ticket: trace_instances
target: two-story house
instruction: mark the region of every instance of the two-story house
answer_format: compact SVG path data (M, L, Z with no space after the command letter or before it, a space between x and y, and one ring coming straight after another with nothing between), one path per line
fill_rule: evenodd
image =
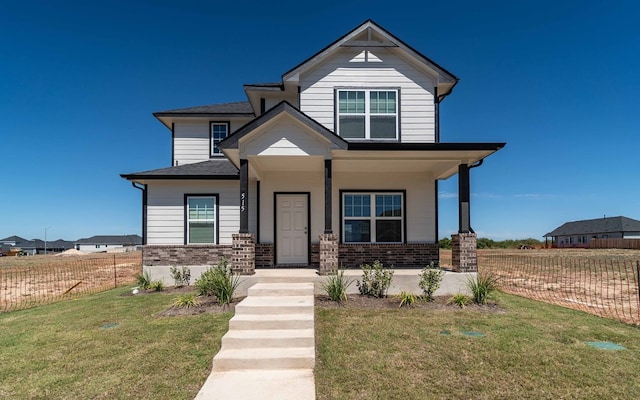
M377 260L396 267L422 267L438 258L438 181L459 174L459 234L454 236L454 271L475 271L475 236L469 222L469 169L480 165L483 159L503 147L505 143L448 143L440 141L439 106L458 82L458 78L372 21L368 20L284 74L280 82L244 85L248 102L218 104L159 112L154 114L172 133L172 163L168 168L121 175L143 192L143 262L145 266L214 265L222 256L231 260L236 270L249 275L257 268L281 266L312 267L324 274L341 266L354 267Z

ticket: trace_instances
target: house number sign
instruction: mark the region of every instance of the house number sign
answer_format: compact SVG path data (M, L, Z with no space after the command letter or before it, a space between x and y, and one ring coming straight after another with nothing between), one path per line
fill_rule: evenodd
M246 198L246 192L241 192L241 212L245 212L246 208L245 204Z

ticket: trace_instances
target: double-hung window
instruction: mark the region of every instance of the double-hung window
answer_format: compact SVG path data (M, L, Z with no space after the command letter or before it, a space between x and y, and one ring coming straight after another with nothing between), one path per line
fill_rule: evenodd
M343 216L342 236L345 243L351 242L370 243L401 243L404 239L404 203L403 198L405 193L399 192L365 193L354 193L344 192L343 197Z
M219 143L228 136L229 132L229 122L210 122L210 138L211 152L211 156L221 156L223 155L218 146Z
M337 94L337 131L340 136L346 139L398 140L398 107L397 102L398 90L388 90L368 89L364 90L338 89Z
M216 233L217 211L217 196L207 195L186 195L186 200L186 244L215 244L217 241Z

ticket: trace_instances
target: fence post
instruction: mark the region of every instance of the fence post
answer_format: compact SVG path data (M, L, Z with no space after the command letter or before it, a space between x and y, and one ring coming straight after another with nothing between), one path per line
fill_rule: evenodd
M113 257L114 276L114 288L117 288L117 277L116 260L116 254L114 254Z
M639 308L638 313L640 317L640 261L636 261L636 268L637 278L636 282L638 287L638 302Z

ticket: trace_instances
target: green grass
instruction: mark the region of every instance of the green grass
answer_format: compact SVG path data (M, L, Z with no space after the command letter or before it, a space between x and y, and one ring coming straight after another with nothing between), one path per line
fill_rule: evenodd
M316 328L317 336L316 387L318 399L604 399L631 399L640 397L640 333L638 328L571 310L504 294L497 294L499 301L506 313L483 313L467 309L438 311L419 309L391 309L317 308L316 313ZM587 345L585 341L610 341L628 348L621 351L598 350ZM464 336L461 331L480 331L485 337Z
M176 296L160 293L136 296L121 296L131 288L120 288L90 296L27 310L0 314L0 398L39 399L116 399L129 398L152 399L193 399L209 374L213 357L219 349L221 336L226 332L231 314L206 314L184 317L157 317L157 313L170 307ZM110 329L100 329L107 324L118 324Z

